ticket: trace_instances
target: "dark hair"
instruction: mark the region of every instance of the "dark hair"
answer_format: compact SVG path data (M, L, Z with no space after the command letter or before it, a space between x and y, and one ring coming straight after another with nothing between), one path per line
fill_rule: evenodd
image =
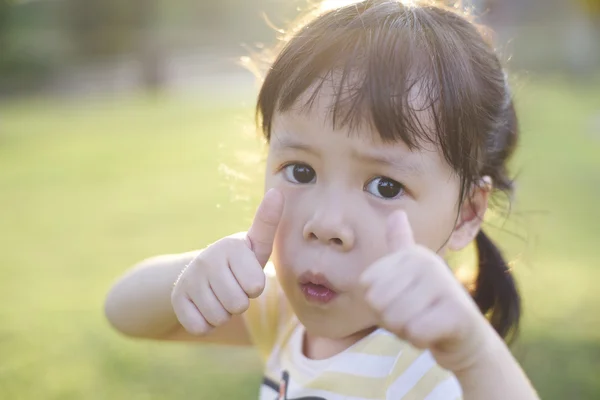
M489 42L487 32L458 9L428 3L407 5L395 0L369 0L334 9L315 12L284 40L264 79L257 101L257 120L266 138L270 139L272 122L275 113L288 111L309 88L316 87L305 107L310 107L321 87L329 78L336 87L330 116L334 127L344 126L353 129L366 122L372 125L384 141L402 141L413 149L425 141L439 146L445 159L461 178L460 204L469 199L472 187L487 175L492 179L494 188L510 194L513 188L505 167L517 143L517 120L503 67ZM504 338L517 331L521 311L520 300L514 281L500 251L481 230L476 239L479 261L479 272L472 295L483 314L488 314L495 329ZM416 116L421 110L430 113L433 127L425 127Z

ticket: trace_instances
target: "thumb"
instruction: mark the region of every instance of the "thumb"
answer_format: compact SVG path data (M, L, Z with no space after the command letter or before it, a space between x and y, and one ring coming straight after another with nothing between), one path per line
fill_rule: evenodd
M387 239L388 247L391 252L395 252L407 247L415 244L413 233L406 212L399 210L391 214L387 222Z
M257 210L252 224L247 233L246 237L249 247L254 253L261 266L264 267L268 261L270 257L277 229L283 212L284 198L281 192L275 189L270 189L265 195Z

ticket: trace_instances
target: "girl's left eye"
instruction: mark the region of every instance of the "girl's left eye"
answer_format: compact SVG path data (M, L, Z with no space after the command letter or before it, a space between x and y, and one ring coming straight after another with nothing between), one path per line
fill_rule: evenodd
M381 198L388 199L393 199L398 197L404 193L404 186L400 183L389 178L383 177L377 177L368 182L365 187L365 190L374 195Z

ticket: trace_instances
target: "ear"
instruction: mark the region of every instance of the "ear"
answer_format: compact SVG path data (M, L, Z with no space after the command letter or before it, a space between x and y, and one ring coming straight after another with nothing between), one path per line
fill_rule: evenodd
M453 251L460 251L472 242L480 230L482 225L483 219L488 207L489 196L492 190L492 182L490 177L484 176L472 189L469 195L460 207L457 222L453 232L448 242L448 248Z

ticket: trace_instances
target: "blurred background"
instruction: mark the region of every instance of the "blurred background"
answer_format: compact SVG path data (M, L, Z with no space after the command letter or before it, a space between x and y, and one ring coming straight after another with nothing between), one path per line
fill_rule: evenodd
M306 4L298 0L127 0L0 0L0 399L206 399L255 398L262 373L258 355L251 349L139 341L124 338L109 328L103 314L104 296L115 279L134 263L149 256L199 248L227 234L247 228L262 192L261 169L265 152L253 125L253 103L258 87L253 75L239 66L239 59L275 42L277 27L284 27ZM498 50L509 69L522 126L522 146L513 163L518 190L509 219L495 219L487 229L502 242L513 264L524 298L525 316L521 338L512 348L544 399L600 399L600 265L598 254L600 231L600 0L479 0L468 2L496 32Z

